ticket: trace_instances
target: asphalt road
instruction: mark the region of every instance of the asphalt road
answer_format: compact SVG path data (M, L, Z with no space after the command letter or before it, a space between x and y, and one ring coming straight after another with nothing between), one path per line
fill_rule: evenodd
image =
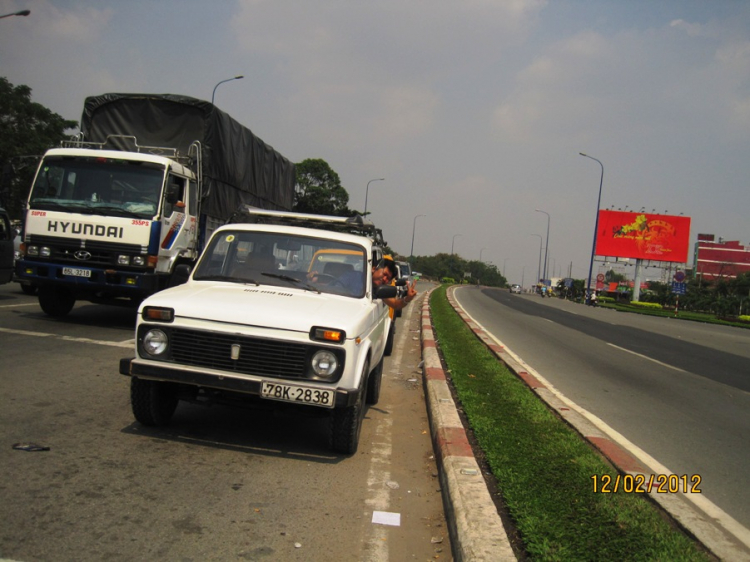
M574 403L586 409L663 465L673 474L700 475L703 495L746 528L750 528L750 474L747 469L750 459L750 330L615 312L607 309L587 307L558 299L543 299L535 295L518 295L495 289L460 288L455 294L459 303L473 318Z
M386 359L381 402L366 413L359 453L349 458L327 450L327 420L218 407L206 408L181 404L169 428L144 428L134 421L129 405L129 379L118 374L118 359L132 354L135 313L130 310L80 303L65 319L52 319L41 313L35 298L23 294L17 284L0 286L0 426L2 433L0 499L0 558L19 560L287 560L451 560L451 549L431 441L420 373L419 300L403 311L393 355ZM33 443L50 448L47 452L12 449L14 443ZM375 511L400 520L397 526L372 522Z

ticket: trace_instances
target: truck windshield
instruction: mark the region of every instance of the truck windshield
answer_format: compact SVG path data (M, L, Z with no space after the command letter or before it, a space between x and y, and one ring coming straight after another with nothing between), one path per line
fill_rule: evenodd
M58 210L90 214L122 216L146 219L152 219L156 216L166 169L158 164L103 158L85 157L57 158L45 158L35 180L29 201L29 209Z
M224 230L215 235L204 252L196 269L193 279L269 285L285 287L296 287L317 292L337 294L357 298L363 297L367 286L366 268L367 252L362 246L307 236L293 236L277 233L236 230Z

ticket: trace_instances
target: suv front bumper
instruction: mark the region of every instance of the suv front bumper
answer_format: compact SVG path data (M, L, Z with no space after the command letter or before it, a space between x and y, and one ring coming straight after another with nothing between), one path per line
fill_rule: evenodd
M220 376L193 370L186 370L167 366L142 363L138 362L133 358L127 357L120 360L119 372L123 375L140 378L178 383L192 386L209 388L257 396L261 395L261 382L237 377L230 374ZM341 408L353 406L357 401L359 393L358 389L345 389L337 388L334 408ZM290 381L277 380L281 385Z

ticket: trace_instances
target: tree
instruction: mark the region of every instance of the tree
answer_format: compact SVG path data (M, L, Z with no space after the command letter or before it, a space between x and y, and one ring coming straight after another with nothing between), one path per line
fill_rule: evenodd
M24 85L14 86L5 77L0 77L0 170L3 174L0 178L0 202L4 204L12 218L21 218L22 203L28 194L37 162L46 150L57 145L68 136L65 132L78 126L76 121L66 120L42 105L31 101L31 88Z
M296 177L294 211L298 212L339 216L349 216L353 213L348 207L349 196L345 188L341 184L338 174L322 159L306 159L296 165Z

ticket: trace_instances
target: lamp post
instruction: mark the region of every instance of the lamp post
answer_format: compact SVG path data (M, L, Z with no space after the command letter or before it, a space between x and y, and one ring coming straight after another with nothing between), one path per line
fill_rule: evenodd
M590 303L590 290L592 278L593 264L595 253L598 229L599 213L603 181L604 168L602 162L593 157L581 152L580 155L596 161L600 165L601 169L600 181L596 213L595 226L594 233L588 278L586 290L586 303Z
M452 241L451 254L452 256L454 253L454 248L455 238L459 236L463 236L460 234L455 234L453 237Z
M212 93L212 97L211 102L213 106L214 103L215 94L217 87L223 83L244 78L243 74L237 76L223 80L217 83L214 88Z
M540 239L540 243L539 256L538 265L537 284L541 278L541 261L542 243L543 239L541 235L537 234L530 234L530 235L539 237Z
M370 180L369 180L366 187L366 196L364 210L363 216L367 216L367 207L369 188L369 184L373 182L374 181L384 181L385 178L378 178Z
M0 19L8 17L17 16L27 16L30 14L30 10L22 10L20 11L3 15L0 15Z
M545 248L545 258L543 272L543 279L547 280L547 262L548 250L549 238L550 218L550 214L545 211L539 209L535 209L536 212L540 212L546 214L548 218L547 225L547 230Z
M487 249L483 247L483 248L480 249L479 260L481 263L482 259L482 253L484 249Z
M422 217L426 217L426 215L422 214L418 215L416 215L413 220L413 230L411 247L410 256L410 262L413 267L413 249L415 236L416 220L417 218Z
M505 278L505 262L510 258L504 258L503 263L503 275Z

